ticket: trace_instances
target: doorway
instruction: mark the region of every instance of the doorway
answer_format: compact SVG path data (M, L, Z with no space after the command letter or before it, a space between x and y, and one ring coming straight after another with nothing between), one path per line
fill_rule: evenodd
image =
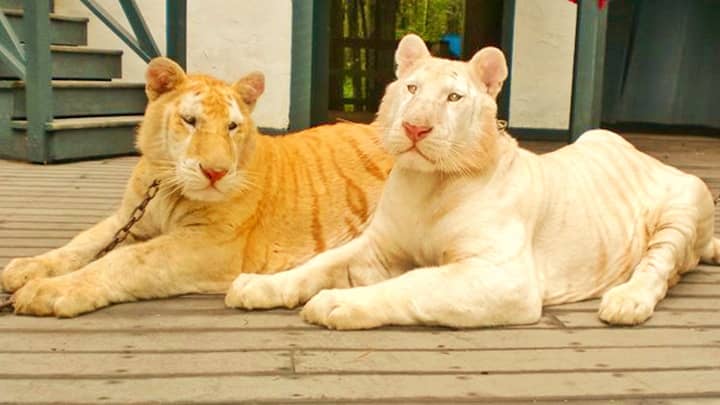
M400 39L406 34L414 33L423 38L434 55L446 58L468 60L481 46L501 46L503 37L503 14L504 0L331 0L329 14L328 91L328 123L343 119L358 122L369 122L373 120L386 86L395 79L394 68L394 52Z

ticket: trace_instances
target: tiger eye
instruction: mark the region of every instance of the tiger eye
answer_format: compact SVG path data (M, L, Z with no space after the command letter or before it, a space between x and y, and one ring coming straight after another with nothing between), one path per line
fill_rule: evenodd
M187 116L183 116L185 115L181 116L182 120L187 124L194 127L196 125L196 121L195 117Z
M237 124L235 122L231 122L228 127L229 130L231 131L237 128Z
M448 101L453 102L459 101L463 96L460 95L456 93L450 93L447 98Z
M417 90L417 86L412 84L408 85L407 84L407 89L411 94L415 94L415 93Z

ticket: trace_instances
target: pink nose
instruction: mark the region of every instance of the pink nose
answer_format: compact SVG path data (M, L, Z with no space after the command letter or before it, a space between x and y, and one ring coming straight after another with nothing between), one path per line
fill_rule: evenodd
M433 127L419 126L414 125L407 122L403 122L403 127L405 131L406 136L414 143L418 142L423 139L432 131Z
M221 179L227 174L227 170L219 169L221 170L205 168L201 165L200 168L203 173L210 181L213 184Z

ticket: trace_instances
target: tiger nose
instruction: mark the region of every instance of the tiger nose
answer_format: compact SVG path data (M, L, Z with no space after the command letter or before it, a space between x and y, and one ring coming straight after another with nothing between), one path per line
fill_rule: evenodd
M220 169L206 168L201 165L200 164L200 168L203 173L210 181L213 184L221 179L226 175L228 171L223 169Z
M413 143L418 142L423 139L432 131L433 127L421 126L411 124L407 122L403 122L403 126L406 135Z

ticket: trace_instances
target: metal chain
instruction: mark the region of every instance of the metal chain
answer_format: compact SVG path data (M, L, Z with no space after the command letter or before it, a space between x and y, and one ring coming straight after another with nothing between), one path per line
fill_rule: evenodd
M109 243L95 255L94 260L99 259L112 250L119 244L123 242L130 234L131 229L143 216L149 203L157 194L159 190L160 181L155 179L146 191L143 199L134 209L131 213L128 222L114 234L112 241Z
M0 297L0 312L4 310L5 308L9 308L11 310L13 309L14 301L13 296L10 295L6 296Z
M123 242L130 234L131 229L143 216L149 203L157 194L159 190L160 182L159 180L154 180L150 185L146 191L143 199L134 209L131 213L128 222L114 234L112 241L109 243L95 255L94 260L99 259L112 250L119 244ZM0 311L1 311L9 307L11 311L14 304L14 296L10 295L11 296L0 296Z

